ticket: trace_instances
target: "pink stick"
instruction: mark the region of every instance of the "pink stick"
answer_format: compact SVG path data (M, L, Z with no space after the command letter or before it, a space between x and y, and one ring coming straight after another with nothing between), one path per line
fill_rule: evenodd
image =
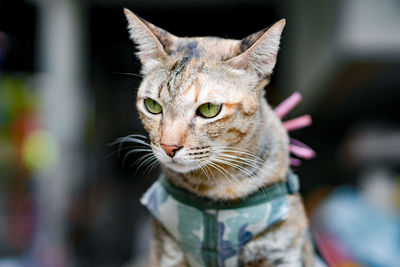
M301 147L307 148L312 150L310 147L298 140L294 138L290 138L290 144L291 144Z
M290 163L292 166L296 166L296 167L301 165L301 161L299 159L291 157L290 159Z
M291 152L297 156L306 159L310 159L314 157L315 157L316 153L312 150L308 148L304 147L302 147L295 145L291 144L289 147L290 152Z
M274 109L275 112L279 118L282 118L289 112L301 101L302 97L300 93L296 92L286 99L281 103Z
M285 127L287 131L291 131L299 129L304 128L312 124L312 120L310 115L304 115L288 121L283 122L283 126Z

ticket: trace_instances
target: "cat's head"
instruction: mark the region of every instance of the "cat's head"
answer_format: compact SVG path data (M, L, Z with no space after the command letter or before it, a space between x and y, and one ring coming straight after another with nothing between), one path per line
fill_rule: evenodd
M250 145L260 123L262 108L265 104L263 89L267 83L275 65L281 35L286 20L281 20L272 26L240 40L235 40L210 37L181 38L173 35L141 19L128 10L125 10L131 39L137 44L139 52L137 53L142 65L143 80L138 91L137 100L137 108L144 127L148 131L153 151L158 160L166 167L182 173L198 169L207 164L212 165L220 153L228 154L244 150Z

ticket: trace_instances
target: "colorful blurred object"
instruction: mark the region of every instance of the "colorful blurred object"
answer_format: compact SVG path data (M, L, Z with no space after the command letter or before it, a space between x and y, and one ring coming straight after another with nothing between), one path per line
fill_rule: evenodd
M343 142L343 146L339 151L345 163L358 171L356 186L342 185L332 190L323 197L316 201L322 190L315 190L314 199L309 197L309 202L319 202L310 213L316 242L329 266L360 266L385 267L400 266L400 209L398 203L400 195L400 176L398 172L400 129L387 124L367 122L355 125Z
M40 119L38 115L38 108L40 103L33 87L32 77L25 75L8 76L3 74L0 83L0 143L3 144L0 148L0 155L4 155L0 159L0 171L11 174L16 173L15 169L17 166L27 171L26 165L23 161L23 146L28 135L33 131L40 128ZM11 150L15 151L16 153L7 154Z
M393 214L389 214L376 207L362 192L350 187L340 187L333 192L328 198L324 200L312 217L315 235L317 236L317 243L321 249L324 257L330 266L348 266L352 264L375 267L387 267L400 266L400 217Z
M37 147L43 145L44 141L35 139L35 133L40 132L40 120L38 113L39 102L34 89L32 81L32 76L26 75L8 75L2 74L0 82L0 197L2 204L0 207L0 228L0 253L12 254L24 251L30 244L32 240L37 216L36 212L35 203L31 189L33 171L35 167L41 166L37 160L43 161L43 156L38 155Z

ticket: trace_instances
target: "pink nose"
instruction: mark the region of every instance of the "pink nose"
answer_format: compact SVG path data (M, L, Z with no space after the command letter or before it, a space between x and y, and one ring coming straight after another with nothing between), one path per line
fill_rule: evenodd
M161 144L161 146L171 158L174 157L175 153L183 147L181 146L173 145L169 145Z

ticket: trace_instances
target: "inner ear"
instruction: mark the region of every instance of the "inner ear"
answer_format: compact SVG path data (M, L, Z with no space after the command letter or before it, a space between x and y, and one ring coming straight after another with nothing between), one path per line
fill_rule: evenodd
M143 22L151 31L163 47L164 51L168 54L172 53L171 52L171 47L173 43L177 38L176 36L163 29L158 27L147 21L142 18L139 17Z
M125 14L128 21L128 27L131 39L136 43L138 50L137 54L142 64L142 73L147 73L154 68L162 63L166 58L170 52L170 48L177 38L177 37L158 27L150 23L139 17L130 11L126 9L124 9Z
M278 53L281 34L285 24L285 20L282 19L270 27L255 33L243 39L240 44L241 53L225 62L228 65L234 68L248 71L257 75L261 79L267 78L271 75L276 62L277 53Z
M268 27L263 29L246 37L241 40L240 45L240 53L242 53L249 49L264 33L268 30L271 26Z

